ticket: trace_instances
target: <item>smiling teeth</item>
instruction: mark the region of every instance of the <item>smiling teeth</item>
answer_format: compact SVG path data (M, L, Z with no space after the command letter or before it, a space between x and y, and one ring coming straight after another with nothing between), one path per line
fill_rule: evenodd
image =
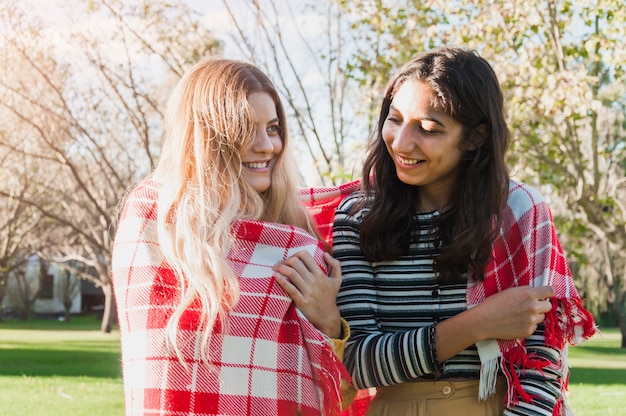
M251 162L247 163L244 163L244 166L254 169L259 169L267 167L269 164L269 162Z
M412 165L416 164L420 162L420 160L412 159L403 159L405 158L398 157L399 161L403 164L408 165Z

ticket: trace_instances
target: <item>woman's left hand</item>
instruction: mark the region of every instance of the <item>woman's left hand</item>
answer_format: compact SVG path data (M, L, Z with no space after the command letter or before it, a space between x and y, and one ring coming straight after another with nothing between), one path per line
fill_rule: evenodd
M337 296L342 280L340 263L329 254L324 252L324 256L329 272L329 276L319 267L311 255L305 251L301 251L273 266L278 284L283 288L292 299L298 308L316 328L331 338L340 338L341 328L340 316L336 301Z

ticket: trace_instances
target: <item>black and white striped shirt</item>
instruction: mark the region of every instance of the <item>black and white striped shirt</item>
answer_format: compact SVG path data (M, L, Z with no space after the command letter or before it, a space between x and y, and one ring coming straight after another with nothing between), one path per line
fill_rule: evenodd
M394 261L369 262L365 259L359 245L361 220L367 208L353 215L349 213L357 198L355 194L346 198L336 210L333 234L333 256L341 262L343 280L337 301L342 317L350 324L351 336L345 348L344 362L351 374L355 385L360 388L392 385L421 378L434 378L435 368L429 342L428 326L466 310L466 276L462 276L456 284L441 285L433 270L433 262L440 251L441 245L437 231L437 212L418 214L412 234L412 243L407 254ZM558 373L548 374L533 371L527 373L525 389L537 391L538 397L531 409L507 410L507 414L550 414L559 394ZM481 366L476 347L472 346L443 363L443 378L467 378L478 379ZM553 361L558 360L558 352L543 347L543 330L541 326L526 342L527 348L536 347L540 354Z

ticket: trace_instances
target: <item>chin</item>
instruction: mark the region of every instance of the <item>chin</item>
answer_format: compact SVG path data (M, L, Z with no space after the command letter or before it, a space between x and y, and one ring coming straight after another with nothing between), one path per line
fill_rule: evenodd
M271 183L269 182L265 183L252 183L250 184L251 186L257 193L262 194L268 191L270 188Z
M412 186L417 186L419 185L416 180L413 179L397 173L397 177L399 181L407 185Z

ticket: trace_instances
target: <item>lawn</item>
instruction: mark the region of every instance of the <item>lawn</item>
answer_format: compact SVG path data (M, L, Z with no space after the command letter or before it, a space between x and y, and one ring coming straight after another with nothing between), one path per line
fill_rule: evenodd
M1 394L0 416L123 416L123 393L120 366L119 333L104 334L99 331L99 322L92 316L74 317L70 322L35 320L24 322L11 320L0 323L0 390ZM569 400L576 416L611 416L624 415L626 407L626 350L620 349L620 333L615 329L603 329L602 336L598 335L584 344L570 349L569 362L572 367L571 372Z
M99 322L94 316L74 317L70 322L35 320L24 322L11 320L0 323L0 416L123 416L123 392L120 365L119 332L104 334L99 331Z
M617 329L601 329L601 334L578 346L570 348L569 359L571 370L569 398L570 404L576 416L621 416L626 414L626 349L620 349L621 335Z

